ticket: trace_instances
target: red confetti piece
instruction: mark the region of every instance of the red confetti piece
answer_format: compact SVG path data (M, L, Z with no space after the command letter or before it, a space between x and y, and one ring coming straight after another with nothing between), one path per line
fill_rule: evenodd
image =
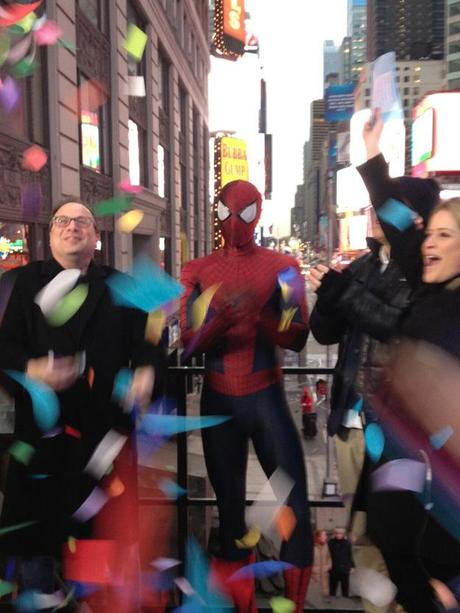
M34 172L38 172L46 164L48 157L46 153L39 145L33 145L27 149L23 152L23 156L21 164L24 169L33 171Z
M95 80L88 80L81 84L79 88L74 91L73 95L69 96L65 101L66 106L76 115L80 112L80 109L84 111L93 112L105 103L108 97L101 83Z
M118 189L121 191L128 193L137 194L142 192L144 188L143 187L143 186L138 185L134 185L130 183L129 179L125 179L118 184Z
M92 389L93 385L95 376L94 370L91 366L88 371L87 379L89 385Z
M43 0L37 0L39 1L29 4L17 4L11 5L7 8L2 8L0 16L0 27L8 27L16 23L25 17L32 12L42 4Z
M81 439L81 432L78 430L68 425L65 425L64 431L65 433L66 434L77 439Z

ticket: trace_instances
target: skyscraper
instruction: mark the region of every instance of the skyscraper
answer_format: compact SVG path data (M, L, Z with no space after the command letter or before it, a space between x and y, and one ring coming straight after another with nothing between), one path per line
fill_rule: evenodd
M347 15L347 35L351 40L350 64L351 68L351 80L355 81L359 79L359 74L366 62L367 40L367 0L348 0Z
M367 0L367 61L372 61L377 57L389 51L395 51L398 60L442 59L444 55L445 11L444 0Z

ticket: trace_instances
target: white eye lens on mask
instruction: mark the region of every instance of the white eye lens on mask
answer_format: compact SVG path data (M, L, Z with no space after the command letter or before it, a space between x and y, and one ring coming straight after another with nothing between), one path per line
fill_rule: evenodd
M239 217L245 222L247 223L251 223L256 218L257 212L257 207L256 202L253 202L253 203L249 205L239 213Z
M230 217L231 213L227 206L225 205L220 201L218 203L217 210L217 214L218 218L220 221L224 221L229 217Z

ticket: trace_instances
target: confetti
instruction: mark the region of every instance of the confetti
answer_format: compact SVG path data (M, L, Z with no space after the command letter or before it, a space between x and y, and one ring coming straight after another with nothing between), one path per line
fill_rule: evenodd
M51 312L47 316L47 320L50 325L57 327L64 325L69 320L70 320L81 307L87 298L88 292L88 284L81 284L76 287L61 299L58 302Z
M393 601L396 595L397 589L395 585L388 578L372 569L368 568L358 567L350 575L350 587L353 593L355 593L378 607L385 607Z
M221 285L223 283L218 283L206 288L196 300L192 303L192 329L196 332L205 322L209 307L213 297Z
M145 81L143 76L133 76L129 75L128 78L128 82L126 91L127 95L137 97L145 97L146 95Z
M95 80L86 80L79 87L74 89L65 100L65 105L76 115L80 114L80 109L84 111L94 112L106 102L108 97L103 85L99 82Z
M164 415L146 414L141 424L141 430L148 434L164 436L172 436L180 432L184 432L211 427L221 424L232 418L225 416L190 417L170 415Z
M26 5L17 3L6 8L2 8L2 12L0 16L0 27L8 27L13 25L22 19L27 15L32 12L42 4L43 0L39 0Z
M115 477L111 482L107 488L107 492L110 497L117 497L121 495L125 490L126 489L122 481L117 477Z
M356 413L360 413L362 411L363 405L363 399L361 395L356 401L352 408L352 410L356 412Z
M298 311L298 307L291 307L287 309L283 309L281 316L280 322L278 326L278 332L283 332L289 329L296 312Z
M32 458L35 453L35 449L29 444L22 441L18 440L13 442L9 450L10 455L13 457L19 462L25 465L29 464Z
M229 577L228 582L237 581L242 579L257 578L264 578L280 572L294 567L292 564L281 561L269 560L271 561L258 562L244 566Z
M133 197L122 196L113 198L101 201L94 206L93 212L96 217L110 216L127 211L131 208L132 198Z
M120 452L128 437L120 434L111 428L106 434L97 446L93 453L84 470L87 473L99 480L103 477L109 467L113 462Z
M59 40L63 33L62 29L58 25L55 21L47 20L40 28L34 31L34 37L35 41L39 46L44 45L51 45L55 44Z
M70 436L79 440L81 439L81 432L78 430L68 425L65 425L64 429L64 433Z
M152 344L157 345L161 339L163 331L165 327L167 318L164 309L159 309L148 314L145 331L145 340Z
M186 578L188 582L188 587L183 581L181 589L185 592L184 605L191 610L198 610L209 609L217 613L223 613L227 611L228 601L219 594L214 591L210 585L209 578L209 569L206 559L195 540L189 539L186 549Z
M380 220L396 228L402 232L406 230L413 225L416 215L409 207L395 199L389 198L377 211L377 215Z
M42 194L41 185L38 181L33 183L29 183L21 186L21 203L24 216L30 219L35 219L38 215L40 213L42 201Z
M144 217L144 212L138 209L133 209L125 214L117 220L116 224L117 228L120 232L127 233L131 233L141 222Z
M10 48L10 39L8 35L4 32L0 30L0 66L2 66L6 59L8 55Z
M272 609L273 613L291 613L295 610L296 606L294 602L286 598L279 596L277 596L270 599L269 603Z
M291 536L295 528L297 522L296 517L292 508L286 505L280 506L280 508L276 516L275 521L276 528L279 535L282 541L287 541Z
M112 398L120 403L123 402L128 392L132 382L133 374L131 370L126 368L124 368L117 372L114 380L114 384L112 392Z
M247 533L240 539L236 539L235 543L238 549L250 549L256 546L259 541L261 537L261 533L259 529L252 526Z
M40 308L43 314L46 317L52 312L56 305L73 287L81 275L81 271L77 268L69 268L63 270L58 274L42 289L38 293L35 297L35 302Z
M8 594L15 592L17 588L17 584L11 583L7 581L0 580L0 598Z
M18 530L35 524L39 522L37 520L33 520L31 521L23 522L15 525L7 526L3 528L0 528L0 536Z
M93 387L95 375L94 369L91 366L88 370L87 380L90 387L91 388Z
M289 267L279 272L278 277L278 282L280 286L283 300L286 304L299 304L303 299L305 295L305 284L302 275L293 267Z
M433 448L437 450L443 447L445 444L453 434L455 432L451 426L446 426L446 427L429 436L430 442Z
M37 15L33 12L31 12L22 19L17 22L16 21L15 28L19 27L18 28L24 33L27 33L31 31L33 27L37 20Z
M16 77L21 78L25 78L32 75L39 66L39 62L35 61L33 57L28 57L23 59L14 66L11 70L11 74Z
M284 505L294 485L294 481L280 468L277 468L261 489L254 502L248 509L246 513L246 524L252 527L256 527L264 533L268 533L276 520L277 515L282 505Z
M125 179L118 184L118 189L121 191L132 194L137 194L141 193L144 189L143 186L139 185L135 185L131 184L129 179Z
M80 522L86 522L98 513L106 503L109 497L100 488L96 487L78 509L73 513L72 518Z
M375 423L371 423L366 427L364 435L365 439L366 450L369 456L373 462L377 462L380 458L383 452L385 441L383 431L379 425Z
M388 490L396 491L405 490L417 492L423 492L425 487L427 472L427 468L425 463L405 458L390 461L384 464L375 471L372 475L372 486L374 491L384 491Z
M47 161L48 157L46 153L39 145L33 145L24 151L21 164L22 168L36 172L40 171L45 165Z
M158 266L154 265L148 257L141 256L135 259L131 276L123 273L116 273L110 276L106 282L110 289L114 303L120 306L136 307L147 312L155 310L164 304L179 297L183 293L184 289L182 285L166 273Z
M124 49L137 61L141 60L143 55L148 38L146 34L139 28L133 23L129 23L128 28L127 35L123 45Z
M176 499L186 494L187 490L183 488L173 481L169 479L162 479L158 482L158 486L165 495L167 497L171 499Z
M18 85L14 79L10 76L6 76L2 83L0 80L0 106L6 114L11 113L15 109L18 104L20 100L20 90Z
M173 558L159 557L154 560L150 565L160 571L168 570L181 564L181 561Z
M55 426L60 414L58 398L54 391L48 386L35 379L30 378L21 372L9 370L4 370L8 375L19 383L24 387L31 397L33 409L34 418L37 425L43 432L47 432Z
M11 65L17 64L19 62L26 56L30 48L32 41L32 35L30 34L17 43L12 47L11 47L7 57L6 62Z

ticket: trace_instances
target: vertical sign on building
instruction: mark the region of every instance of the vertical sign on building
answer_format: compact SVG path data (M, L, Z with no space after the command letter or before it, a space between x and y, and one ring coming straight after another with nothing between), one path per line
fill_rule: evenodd
M223 136L221 137L216 137L214 144L214 166L215 188L213 225L214 231L214 249L220 248L222 241L222 236L219 225L217 215L217 197L222 187L231 181L236 180L249 180L249 170L247 156L247 146L244 140L232 137Z
M245 21L245 4L244 0L215 0L214 29L213 45L216 55L230 59L235 60L244 54L246 38Z

